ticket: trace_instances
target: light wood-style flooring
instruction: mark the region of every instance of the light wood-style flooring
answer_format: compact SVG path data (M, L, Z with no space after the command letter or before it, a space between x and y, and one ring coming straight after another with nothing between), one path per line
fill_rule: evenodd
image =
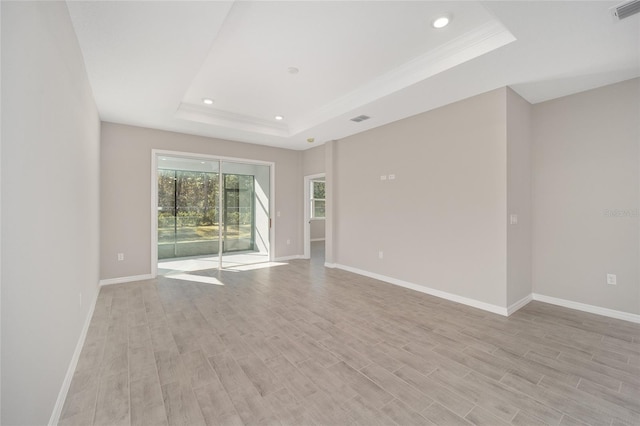
M63 411L60 425L432 425L640 425L640 325L534 302L507 318L339 270L325 269L321 262L293 261L287 265L241 272L200 271L193 274L218 278L220 285L165 278L103 287Z

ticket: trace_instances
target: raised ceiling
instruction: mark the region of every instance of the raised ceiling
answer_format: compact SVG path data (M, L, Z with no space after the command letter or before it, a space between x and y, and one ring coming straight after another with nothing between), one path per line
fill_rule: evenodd
M640 14L617 22L608 10L621 2L533 1L466 2L398 1L255 1L145 2L73 1L67 2L102 120L294 149L310 148L307 138L314 138L317 144L347 136L503 86L509 86L533 103L640 76ZM451 23L443 29L433 29L431 22L444 13L452 17ZM358 123L349 119L364 114L372 118ZM210 106L201 102L206 98L214 100Z

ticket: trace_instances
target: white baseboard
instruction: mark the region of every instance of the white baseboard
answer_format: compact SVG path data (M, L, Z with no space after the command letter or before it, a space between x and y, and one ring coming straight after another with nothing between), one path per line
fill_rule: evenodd
M409 282L359 269L335 263L335 267L340 269L389 283L407 288L437 297L466 305L504 316L508 316L508 312L507 308L483 302L473 299L465 297Z
M534 295L530 294L523 298L518 301L507 307L507 316L509 316L526 305L533 300L533 296Z
M332 268L332 269L337 267L337 264L333 263L327 263L325 262L324 266L327 268Z
M145 274L143 275L131 276L114 278L108 279L100 280L99 285L102 286L116 284L126 283L130 282L146 280L154 278L152 274Z
M75 349L56 402L55 406L49 421L49 426L56 426L59 422L67 395L79 360L82 349L84 345L87 334L98 298L99 290L97 288L95 296L88 313L77 344Z
M310 242L325 241L325 238L318 238L316 239L310 239Z
M291 256L286 256L275 258L272 260L275 262L279 262L291 260L303 259L304 257L304 255L289 255Z
M595 314L636 323L640 323L640 315L610 309L581 303L539 294L533 292L532 296L534 300L543 302L568 308Z

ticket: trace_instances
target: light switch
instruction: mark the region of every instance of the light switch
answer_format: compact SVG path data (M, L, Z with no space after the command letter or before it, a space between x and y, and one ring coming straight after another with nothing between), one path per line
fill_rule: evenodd
M516 214L510 214L510 224L513 225L517 224L518 222L518 215Z
M383 181L387 180L387 176L385 175L381 175L380 178L381 181Z

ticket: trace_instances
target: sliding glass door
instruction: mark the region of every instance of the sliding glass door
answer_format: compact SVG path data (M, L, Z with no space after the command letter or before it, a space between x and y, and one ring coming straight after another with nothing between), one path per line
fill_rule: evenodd
M224 206L223 210L224 214L223 222L224 226L223 233L224 238L223 247L224 252L254 250L255 219L254 208L254 176L233 174L224 174L223 177L224 188L223 199Z
M218 234L219 212L217 195L219 182L218 173L165 169L158 169L158 259L214 254L218 252Z
M270 184L270 166L230 162L207 161L185 158L160 156L158 160L157 178L158 222L158 259L165 259L196 256L208 256L236 252L258 252L268 256L269 244L269 221L268 200Z

